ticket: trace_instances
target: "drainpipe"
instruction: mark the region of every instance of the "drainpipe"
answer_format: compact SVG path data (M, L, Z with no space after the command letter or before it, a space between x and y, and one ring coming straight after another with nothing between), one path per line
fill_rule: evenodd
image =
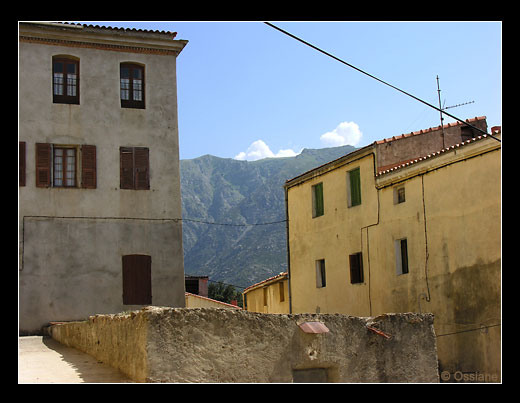
M288 284L289 307L289 313L292 314L292 300L291 285L290 262L290 254L289 231L289 224L288 201L288 188L284 185L285 197L285 206L286 236L286 240L287 262Z
M373 223L363 227L362 226L360 230L361 240L361 250L362 248L363 239L362 235L363 229L367 229L367 250L368 272L368 287L369 309L369 316L372 316L371 293L371 285L370 260L369 239L368 228L374 226L378 225L380 220L380 207L379 190L376 185L375 187L377 195L377 222ZM374 182L376 179L377 174L376 169L376 158L374 150L372 153L367 155L372 155L373 163L373 168ZM375 148L375 142L374 145Z

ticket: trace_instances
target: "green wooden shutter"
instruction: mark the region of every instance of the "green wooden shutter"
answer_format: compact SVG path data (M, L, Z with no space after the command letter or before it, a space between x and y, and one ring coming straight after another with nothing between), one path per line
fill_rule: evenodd
M360 169L358 168L349 172L350 178L350 186L351 206L355 206L361 204L361 194L360 173Z
M324 210L323 189L323 183L320 183L314 186L315 196L315 217L320 216L324 214Z

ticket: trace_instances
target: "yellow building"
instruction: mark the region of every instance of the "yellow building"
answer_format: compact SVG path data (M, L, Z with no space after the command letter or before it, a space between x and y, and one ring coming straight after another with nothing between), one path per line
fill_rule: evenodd
M501 353L501 143L465 125L457 123L391 138L376 142L286 182L289 250L289 275L292 313L315 312L373 316L388 312L434 312L440 371L445 380L459 380L469 373L491 380L500 380ZM466 121L487 132L485 116ZM495 137L500 138L500 128L492 128Z
M284 272L252 285L243 291L243 295L244 307L247 311L263 313L289 313L289 294L288 273Z

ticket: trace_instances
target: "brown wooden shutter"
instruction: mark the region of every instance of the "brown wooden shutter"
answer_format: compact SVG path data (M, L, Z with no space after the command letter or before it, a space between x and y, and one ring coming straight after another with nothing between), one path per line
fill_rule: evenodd
M128 305L144 305L152 303L151 282L151 256L145 255L127 255L122 256L123 298L123 304Z
M25 186L26 182L26 143L24 142L19 142L19 186Z
M95 189L97 184L96 163L96 146L90 145L81 145L81 152L82 156L81 159L82 163L81 174L81 180L82 188Z
M51 183L51 164L52 160L51 151L51 144L45 143L36 143L36 187L50 187Z
M149 148L136 147L134 150L134 161L135 183L135 189L142 190L146 190L150 188L149 183Z
M120 147L120 189L134 189L134 155L133 148L129 147Z

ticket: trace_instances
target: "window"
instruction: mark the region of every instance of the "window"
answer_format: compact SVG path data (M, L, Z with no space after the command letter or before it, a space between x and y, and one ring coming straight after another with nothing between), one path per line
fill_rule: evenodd
M19 142L19 186L25 186L26 170L26 143L24 142Z
M263 289L263 305L266 306L268 305L268 289L269 288L265 287Z
M360 168L355 168L357 169L352 170L347 173L347 181L348 207L352 207L361 204L361 191L360 172Z
M293 379L293 383L328 383L328 369L324 368L310 368L308 369L292 369Z
M53 66L52 70L53 74L53 103L79 104L79 60L65 57L53 57Z
M326 280L325 265L325 261L326 260L322 259L316 261L316 287L318 288L322 288L326 286Z
M145 109L144 96L144 66L136 64L126 63L120 63L120 91L121 107L128 108L138 108Z
M53 187L76 187L76 148L53 147Z
M355 254L349 255L350 271L350 278L351 284L363 283L364 279L363 272L363 268L362 253L360 252Z
M396 274L399 275L408 273L408 262L407 243L407 239L400 239L395 241L396 266Z
M122 256L122 268L123 290L123 305L143 305L152 303L151 274L151 256L147 255L136 255L126 255Z
M280 282L279 285L279 290L280 302L284 302L285 300L284 286L284 282Z
M120 188L125 189L146 190L150 189L149 180L149 149L142 147L120 147Z
M323 187L323 183L319 183L319 184L312 186L312 206L313 218L321 216L324 214L324 210Z
M394 187L394 204L398 204L402 203L406 201L405 192L405 188L404 186Z
M96 188L96 146L90 145L57 145L46 143L36 143L36 187L61 187L76 188L80 182L82 188ZM78 171L78 153L81 153L81 171Z

